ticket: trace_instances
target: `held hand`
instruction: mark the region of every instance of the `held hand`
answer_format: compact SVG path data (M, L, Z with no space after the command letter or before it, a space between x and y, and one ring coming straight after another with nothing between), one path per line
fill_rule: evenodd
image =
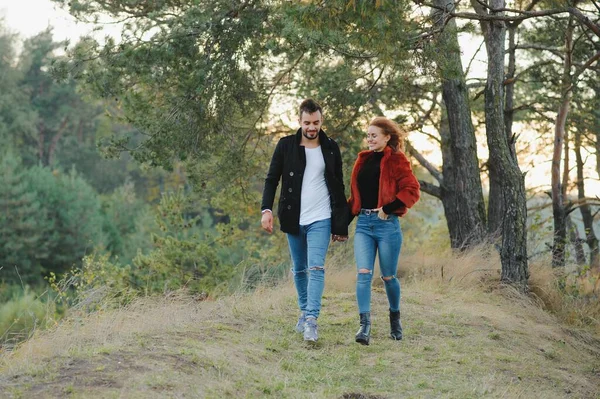
M264 212L262 215L261 221L261 225L264 230L270 234L272 233L273 229L273 217L272 212Z
M344 242L348 240L348 236L340 235L332 235L332 241L334 242L338 241L339 242Z
M388 218L388 214L385 213L382 208L377 208L378 213L377 214L379 219L383 220L387 220Z

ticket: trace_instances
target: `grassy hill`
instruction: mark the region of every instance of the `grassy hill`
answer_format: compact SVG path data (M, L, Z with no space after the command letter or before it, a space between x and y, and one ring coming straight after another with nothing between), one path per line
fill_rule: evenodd
M597 329L567 326L544 310L540 302L498 285L498 261L494 256L482 252L460 256L405 255L402 259L402 308L405 339L399 343L388 339L387 305L381 280L374 280L372 344L368 347L355 344L353 337L358 326L354 294L354 273L352 265L335 255L329 262L322 314L319 320L320 338L316 345L305 344L293 328L297 315L292 282L288 281L251 293L201 301L182 295L140 300L126 308L84 316L73 316L50 331L40 333L13 352L2 354L0 358L0 397L15 398L220 398L224 397L341 398L600 398L600 336ZM541 290L545 271L532 269L532 281Z

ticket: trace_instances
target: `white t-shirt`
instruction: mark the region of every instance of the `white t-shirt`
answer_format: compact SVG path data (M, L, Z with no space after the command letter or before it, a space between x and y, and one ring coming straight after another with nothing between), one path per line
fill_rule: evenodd
M300 220L300 225L307 225L317 221L327 219L331 217L331 208L329 192L325 180L325 164L322 152L320 146L315 148L305 148L306 160L306 166L303 177L301 197Z

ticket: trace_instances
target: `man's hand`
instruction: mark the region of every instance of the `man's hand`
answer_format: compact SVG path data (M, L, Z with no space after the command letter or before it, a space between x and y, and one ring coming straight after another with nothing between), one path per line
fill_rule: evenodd
M346 235L337 235L333 234L332 237L332 241L335 242L344 242L348 240L348 236Z
M262 227L267 233L271 234L273 230L273 216L271 211L266 211L262 214L261 223Z

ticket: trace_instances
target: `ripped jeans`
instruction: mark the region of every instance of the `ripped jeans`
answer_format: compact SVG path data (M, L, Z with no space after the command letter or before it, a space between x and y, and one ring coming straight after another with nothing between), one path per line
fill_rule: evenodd
M389 215L387 220L378 219L377 212L369 215L359 214L357 222L354 243L355 258L357 270L356 297L360 314L371 311L371 286L376 255L378 253L381 276L385 286L390 311L395 312L399 311L401 294L400 283L396 276L399 258L403 237L397 215ZM366 269L369 273L360 273L361 269Z
M325 272L324 267L325 257L329 246L331 233L331 219L325 219L306 225L300 225L300 230L299 235L287 234L288 243L293 264L292 272L294 277L294 281L298 297L298 305L301 311L305 312L306 317L311 317L318 318L321 307L321 300L324 288Z

